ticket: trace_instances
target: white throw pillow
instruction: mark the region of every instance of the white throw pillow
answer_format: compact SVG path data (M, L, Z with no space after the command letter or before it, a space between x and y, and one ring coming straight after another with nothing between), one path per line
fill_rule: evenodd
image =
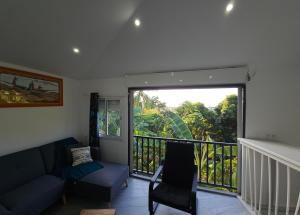
M73 161L72 166L76 166L80 164L91 162L93 161L91 157L90 147L88 145L87 147L73 148L70 149L72 154Z

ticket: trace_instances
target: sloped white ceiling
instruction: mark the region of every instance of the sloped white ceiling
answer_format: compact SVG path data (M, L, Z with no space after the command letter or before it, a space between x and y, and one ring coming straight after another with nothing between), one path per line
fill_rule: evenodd
M113 77L121 76L125 74L164 71L183 70L244 64L253 65L264 63L300 64L299 58L300 50L300 0L294 0L285 1L279 0L235 0L235 8L228 16L224 13L226 5L229 1L221 0L112 0L98 1L94 0L58 1L28 1L9 0L0 2L0 23L1 27L0 42L0 60L23 65L74 78L83 79ZM132 24L134 17L139 17L143 25L138 29ZM71 50L72 46L78 46L81 51L79 56L74 55Z
M78 78L82 78L87 74L102 54L108 44L117 34L132 15L142 0L49 0L45 1L37 0L0 0L0 61L18 64L29 67L46 71L52 73ZM72 49L74 46L80 48L81 55L74 55Z

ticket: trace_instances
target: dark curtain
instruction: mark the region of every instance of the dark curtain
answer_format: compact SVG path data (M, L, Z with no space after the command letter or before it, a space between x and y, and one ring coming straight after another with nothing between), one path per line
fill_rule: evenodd
M98 122L98 118L99 100L99 94L97 93L91 93L90 98L90 114L89 133L89 145L92 147L99 147L100 145L99 131Z

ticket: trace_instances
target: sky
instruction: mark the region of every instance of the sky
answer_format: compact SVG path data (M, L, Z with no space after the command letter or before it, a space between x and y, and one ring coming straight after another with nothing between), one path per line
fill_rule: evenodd
M183 103L183 102L188 101L195 103L195 102L199 102L203 103L206 107L216 107L227 95L238 94L238 89L236 88L217 88L212 89L185 89L163 90L146 90L144 91L147 95L151 97L153 96L157 96L161 102L165 102L168 107L177 107Z

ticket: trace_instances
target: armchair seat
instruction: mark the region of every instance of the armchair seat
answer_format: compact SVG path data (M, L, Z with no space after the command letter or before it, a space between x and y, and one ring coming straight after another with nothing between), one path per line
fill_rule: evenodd
M191 191L183 188L177 187L164 183L160 183L151 193L151 196L154 201L169 205L176 208L181 209L189 208L190 207L191 195ZM172 205L169 204L171 203Z

